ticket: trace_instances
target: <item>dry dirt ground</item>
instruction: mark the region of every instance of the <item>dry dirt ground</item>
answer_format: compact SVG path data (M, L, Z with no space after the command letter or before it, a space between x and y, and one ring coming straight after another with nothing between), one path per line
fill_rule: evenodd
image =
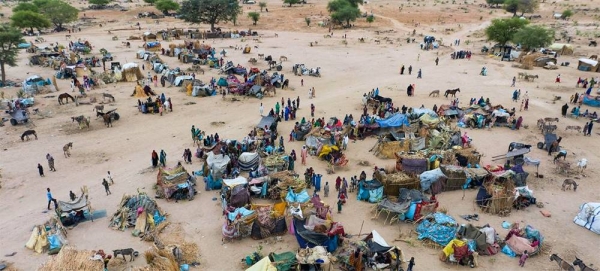
M58 105L56 99L37 96L35 106L45 117L33 116L33 126L4 126L0 135L0 165L1 171L0 208L0 259L12 262L21 270L33 270L48 258L23 248L33 226L47 220L45 189L50 187L56 199L66 200L70 190L76 191L83 185L88 185L94 209L106 209L110 218L123 194L135 193L138 189L152 194L157 171L149 170L151 150L166 150L168 166L175 166L184 148L193 148L189 130L192 125L225 138L240 139L259 121L259 104L263 103L267 112L281 97L302 98L298 118L309 116L309 103L316 105L316 116L341 117L349 113L359 116L361 95L378 86L382 96L392 97L396 106L429 107L449 103L449 99L426 97L431 90L461 87L460 100L463 106L470 97L490 97L492 103L518 108L519 104L511 102L511 78L521 71L504 62L479 53L481 46L486 43L480 32L495 17L511 16L499 10L479 7L480 2L416 1L404 2L372 1L361 8L376 15L376 21L370 25L361 19L352 30L334 30L333 38L323 38L328 29L316 25L326 17L325 3L284 8L279 1L268 1L269 12L263 12L256 27L243 14L237 26L223 25L227 29L254 29L263 35L259 42L236 39L205 41L220 50L228 49L227 59L246 66L248 59L259 54L288 57L289 61L283 63L284 73L291 81L291 89L278 92L277 97L260 100L250 98L237 102L226 101L218 97L201 98L189 97L174 87L156 89L173 100L174 112L161 116L140 114L136 108L136 99L130 97L134 84L120 83L93 90L91 94L106 92L115 95L116 101L107 108L118 108L122 118L109 129L93 116L92 105ZM569 151L568 161L573 162L586 157L590 165L584 175L577 175L580 186L577 192L559 190L564 176L556 175L550 157L540 150L533 150L530 156L541 160L540 173L545 175L544 179L529 178L529 186L552 216L545 219L536 207L514 212L505 218L483 214L477 225L491 224L503 236L507 233L499 226L503 220L532 225L542 231L548 245L543 255L530 258L524 269L518 267L518 260L502 254L480 258L480 270L557 270L556 264L548 260L549 254L557 253L570 262L577 256L592 264L600 265L597 251L600 241L597 235L576 225L572 221L581 203L600 200L596 165L600 163L598 134L594 131L591 137L564 131L566 125L583 125L585 120L560 118L558 135L563 137L562 146ZM576 70L578 54L591 55L585 36L575 39L576 56L560 56L559 61L570 61L572 66L553 71L538 68L527 72L540 75L534 83L517 81L517 88L529 92L530 109L519 113L529 127L516 131L505 128L468 131L478 149L485 154L483 164L490 164L492 156L505 153L511 141L535 144L543 138L535 126L539 117L560 117L560 107L572 93L584 91L575 88L576 78L592 76ZM176 203L157 200L161 207L168 212L170 221L182 223L188 239L199 244L202 255L202 270L241 270L239 260L253 251L261 242L250 239L221 244L221 226L223 222L216 192L204 192L200 183L200 193L194 201ZM72 39L88 39L94 46L94 52L106 47L122 63L142 61L133 56L143 42L135 40L129 50L120 44L129 36L176 26L186 28L191 27L173 19L164 19L157 25L152 20L133 18L141 10L153 10L138 3L128 3L129 11L82 11L94 19L93 25L83 25L81 32L72 34ZM363 232L377 230L391 243L402 248L406 256L416 258L416 270L453 270L462 268L437 261L439 250L426 247L417 240L409 244L393 240L415 228L413 224L384 225L383 219L372 219L371 204L350 200L341 214L334 214L334 219L343 223L348 233L358 234L363 223ZM77 248L110 250L131 247L142 252L150 246L127 233L108 229L108 217L81 224L69 232L68 239ZM359 159L381 167L393 165L394 161L378 159L368 152L377 140L370 138L350 144L347 155L351 160L347 168L332 175L325 175L324 180L333 182L338 174L347 178L365 170L369 175L373 168L357 165ZM475 52L471 60L450 60L451 47L430 51L420 51L418 43L406 44L405 39L414 28L418 36L432 34L444 40L445 46L458 37L463 41L458 48ZM474 204L475 190L441 193L438 198L444 208L461 223L459 215L480 212ZM54 71L36 66L28 67L28 53L19 54L19 66L7 69L7 78L19 82L30 75L52 76ZM590 33L596 30L586 24L597 23L590 17L578 12L574 19L579 25L562 21L554 28L567 30L572 35L581 27ZM303 77L305 86L291 72L293 63L303 63L310 67L321 67L322 78ZM298 249L296 239L288 233L281 242L263 244L265 252L280 252ZM553 10L562 10L566 4L583 7L584 2L571 1L540 5L541 22L557 23L549 18ZM69 117L83 114L92 117L92 129L79 131ZM109 169L117 183L111 187L113 195L105 196L101 181ZM23 142L18 138L23 131L34 128L40 139ZM65 33L45 35L47 42L66 44ZM310 157L307 164L324 174L326 163ZM55 156L57 172L47 172L46 152ZM64 158L61 148L67 142L73 142L72 157ZM187 68L189 64L179 63L176 58L161 57L173 67ZM278 128L285 137L293 127L293 122L282 122ZM399 75L400 65L414 66L414 75ZM251 55L228 47L248 44L253 47ZM416 83L416 96L410 98L405 95L406 85ZM218 76L216 70L208 70L206 74L197 76L206 81ZM69 92L69 81L58 80L60 92ZM308 100L308 87L316 87L317 99ZM39 177L36 166L40 162L46 169L46 177ZM194 159L194 164L186 167L189 171L201 169L201 162ZM300 149L303 142L289 142L286 149ZM14 96L18 88L3 88L6 97ZM478 75L482 65L489 69L487 78ZM303 19L309 15L312 19L311 27L307 27ZM423 69L423 79L416 79L417 69ZM560 73L564 83L555 84L554 79ZM302 173L306 168L297 162L296 171ZM11 4L1 8L7 18ZM329 204L334 205L335 197L323 198ZM144 260L140 257L132 265L144 265ZM142 31L132 28L137 21L141 23ZM563 96L561 101L552 103L554 95ZM222 126L211 126L210 122L225 122ZM128 29L107 34L108 29ZM261 61L257 66L263 70L267 65ZM318 41L318 46L310 47L310 41ZM347 45L340 37L347 33ZM113 35L119 36L118 42L110 40ZM436 57L440 58L439 67L433 62ZM17 251L15 257L2 256ZM365 37L366 43L359 43L359 37ZM259 10L254 4L248 9ZM536 169L526 167L531 174ZM383 41L386 36L392 43Z

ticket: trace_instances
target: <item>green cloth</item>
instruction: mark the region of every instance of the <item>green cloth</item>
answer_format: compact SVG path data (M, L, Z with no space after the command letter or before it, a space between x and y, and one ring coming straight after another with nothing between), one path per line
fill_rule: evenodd
M163 167L167 166L166 165L166 156L167 156L165 151L161 149L160 156L159 160Z
M297 264L296 255L294 252L284 252L280 254L271 253L270 257L271 256L275 264L278 271L292 270L291 269L291 267Z
M275 106L275 111L276 115L278 115L280 111L280 106L278 102L277 102Z

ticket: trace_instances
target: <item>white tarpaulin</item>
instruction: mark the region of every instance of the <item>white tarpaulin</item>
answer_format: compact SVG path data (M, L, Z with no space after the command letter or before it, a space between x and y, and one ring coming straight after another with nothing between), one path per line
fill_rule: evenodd
M246 178L241 176L238 177L234 179L223 179L223 183L227 186L232 187L239 185L247 184L248 182Z
M600 203L589 202L582 205L581 204L579 212L574 219L574 223L583 227L595 233L600 234Z

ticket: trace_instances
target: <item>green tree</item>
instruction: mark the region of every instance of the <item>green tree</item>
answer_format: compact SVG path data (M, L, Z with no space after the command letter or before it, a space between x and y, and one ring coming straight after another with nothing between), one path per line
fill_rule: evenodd
M263 9L267 7L267 3L265 2L259 2L260 12L263 12Z
M14 13L11 17L11 22L12 26L19 28L29 28L32 34L35 27L38 31L43 28L47 28L52 25L48 19L44 15L28 10L23 11L19 11Z
M170 10L177 10L180 8L179 4L171 0L159 0L159 1L155 3L155 7L166 15L168 14Z
M306 22L307 26L310 26L311 20L311 18L309 17L305 17L305 24Z
M513 38L513 42L521 44L522 47L527 50L538 48L546 47L554 42L554 38L555 32L551 29L547 29L541 26L527 26L522 28L515 33Z
M211 25L211 30L215 30L215 23L232 21L237 18L238 14L242 13L242 9L237 0L186 0L182 2L180 12L181 18L185 21L194 24L205 23Z
M504 0L486 0L486 1L490 6L494 6L497 7L501 4L504 4Z
M12 9L13 12L24 11L30 11L34 12L39 13L39 7L31 3L20 3Z
M574 15L573 11L569 9L568 9L564 11L563 11L561 15L561 18L565 20L566 20Z
M39 1L44 2L40 7L41 13L45 15L55 26L57 31L62 31L66 29L62 26L65 24L74 21L78 19L78 9L61 0L53 0L45 1ZM35 2L40 0L34 0L34 5Z
M158 0L143 0L144 2L150 4L150 5L154 5Z
M113 0L89 0L87 1L91 4L102 6L104 6L110 3Z
M370 15L368 16L367 16L366 20L369 24L373 23L375 19L374 15Z
M259 20L260 16L260 13L256 12L250 12L249 11L248 16L253 22L253 25L256 25Z
M7 24L2 24L0 27L0 71L2 75L1 79L3 84L5 83L6 79L6 74L5 65L9 65L11 67L17 66L18 44L25 42L20 31L18 29Z
M360 15L360 10L347 0L334 0L329 2L327 7L333 21L338 24L342 24L346 23L346 28L351 26L350 22L356 20Z
M39 8L42 8L51 1L53 0L33 0L33 2L31 2Z
M292 5L300 3L300 0L284 0L282 1L286 4L289 4L289 7L293 6Z
M505 0L503 4L504 4L504 9L508 12L509 12L513 13L513 17L516 17L520 0Z
M517 12L521 12L521 16L523 16L525 12L526 13L531 13L535 11L539 6L539 4L538 0L505 0L504 3L504 9L509 12L513 13L513 17L517 17Z
M486 28L485 32L488 40L492 40L497 42L501 45L505 45L509 41L513 40L514 35L521 29L526 26L529 22L528 20L517 18L512 18L508 19L493 19L491 25Z

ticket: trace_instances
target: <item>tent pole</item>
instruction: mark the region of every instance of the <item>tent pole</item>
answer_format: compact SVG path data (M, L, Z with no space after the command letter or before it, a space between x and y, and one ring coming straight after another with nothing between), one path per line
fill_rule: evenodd
M361 235L364 224L364 220L363 219L361 226L358 236L360 236Z

